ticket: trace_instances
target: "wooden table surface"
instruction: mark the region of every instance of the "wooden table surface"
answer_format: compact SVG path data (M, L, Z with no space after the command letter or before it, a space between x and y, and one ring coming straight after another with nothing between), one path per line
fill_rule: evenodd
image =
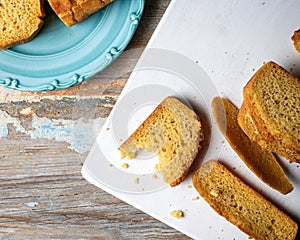
M80 85L72 87L66 90L43 93L27 93L0 88L0 239L188 239L184 235L92 185L83 179L80 171L84 161L96 136L115 103L130 74L141 52L146 45L171 0L152 0L146 2L144 13L139 26L132 40L123 55L119 58L106 70Z

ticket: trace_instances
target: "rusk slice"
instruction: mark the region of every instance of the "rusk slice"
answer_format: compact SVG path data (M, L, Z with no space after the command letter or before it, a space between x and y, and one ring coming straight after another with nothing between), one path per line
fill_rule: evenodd
M159 161L156 167L156 170L161 172L165 182L169 183L171 186L175 186L183 181L200 148L200 143L204 138L203 131L200 120L196 113L174 97L168 97L163 100L144 122L137 129L119 148L122 158L126 157L131 158L135 157L135 153L141 149L146 149L146 151L156 152L159 157Z
M283 170L273 154L270 152L263 150L257 143L250 140L243 131L238 124L237 120L238 110L229 100L223 98L217 97L212 100L212 106L214 117L219 128L233 149L240 157L252 172L264 182L274 189L282 193L282 194L286 194L293 190L293 186L292 185L286 176Z
M0 50L6 49L22 43L25 43L31 40L38 32L43 24L43 20L41 19L45 16L43 5L43 1L39 0L0 0Z
M299 79L295 77L277 64L273 62L268 62L261 67L253 76L244 88L243 90L244 98L249 101L249 111L252 118L262 137L266 141L280 141L292 148L296 149L297 153L300 149L300 83Z
M294 240L297 234L298 226L291 218L242 181L232 173L223 165L219 162L210 160L199 168L194 174L192 178L194 186L199 193L215 211L225 218L230 222L235 225L252 238L259 240L280 240L287 239Z
M250 140L253 141L257 142L261 147L267 151L271 152L275 152L280 155L284 157L291 162L300 162L300 154L296 152L296 150L279 141L265 141L256 126L251 116L247 107L247 103L244 99L244 101L239 111L238 116L238 123Z
M66 26L70 27L83 20L89 16L105 6L113 1L114 0L48 0L49 3L51 7L57 15L64 23Z

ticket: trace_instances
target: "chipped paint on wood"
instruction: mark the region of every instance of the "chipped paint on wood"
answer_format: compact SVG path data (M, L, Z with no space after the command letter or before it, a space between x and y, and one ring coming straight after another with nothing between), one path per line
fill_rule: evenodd
M43 117L38 117L35 113L31 117L31 128L24 128L18 118L12 117L3 111L0 110L0 138L7 137L9 136L8 124L12 124L16 129L18 131L24 133L29 136L33 139L45 138L46 139L65 142L69 144L69 148L79 153L83 153L89 151L97 135L105 122L105 118L87 119L80 118L76 120L54 119L50 119Z

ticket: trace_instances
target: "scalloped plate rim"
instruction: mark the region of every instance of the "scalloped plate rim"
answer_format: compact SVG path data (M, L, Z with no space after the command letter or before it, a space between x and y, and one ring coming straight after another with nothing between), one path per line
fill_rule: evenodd
M79 84L97 74L102 71L112 63L125 49L133 36L138 25L144 8L145 0L137 0L132 10L127 16L128 25L124 23L119 34L113 39L111 41L105 49L105 50L98 54L97 58L92 60L84 66L81 66L77 69L58 76L53 75L45 78L44 82L41 84L37 84L30 86L26 85L26 83L30 78L30 80L37 79L37 77L31 77L20 75L17 73L11 73L11 75L7 74L7 76L0 76L0 86L11 89L32 92L37 92L57 90L65 89L75 85ZM8 52L8 55L11 50L9 49L7 50L2 50ZM5 71L2 72L6 73Z

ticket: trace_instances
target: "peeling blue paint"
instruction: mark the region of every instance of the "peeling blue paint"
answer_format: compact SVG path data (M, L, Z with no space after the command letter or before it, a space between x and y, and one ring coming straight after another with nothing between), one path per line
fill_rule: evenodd
M0 125L0 138L4 138L8 136L8 129L6 125L4 126L5 125Z
M47 118L41 118L35 115L32 116L32 129L24 129L20 123L19 119L8 116L5 112L0 111L0 138L4 138L8 136L9 132L8 133L7 123L13 124L17 130L28 135L33 139L45 138L50 140L54 140L59 142L65 142L69 144L69 148L79 153L84 153L90 150L90 149L102 127L104 124L105 118L89 119L65 120L64 119L58 120L51 120Z

